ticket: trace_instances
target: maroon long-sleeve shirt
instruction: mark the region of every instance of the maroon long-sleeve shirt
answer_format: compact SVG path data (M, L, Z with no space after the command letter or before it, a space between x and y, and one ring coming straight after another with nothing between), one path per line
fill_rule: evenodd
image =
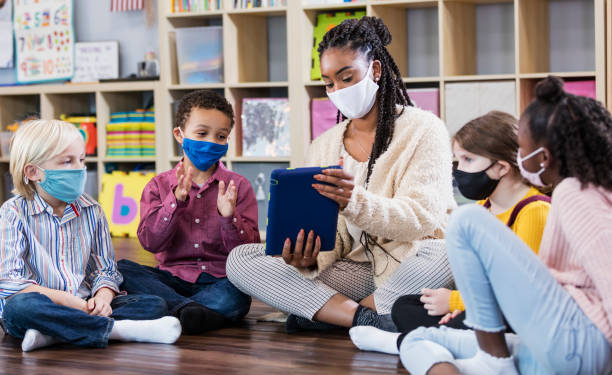
M203 186L193 185L185 202L177 201L173 191L177 185L176 168L163 173L152 179L144 189L140 204L141 217L138 229L138 238L145 249L155 254L160 269L168 271L186 281L195 282L201 273L205 272L216 277L226 277L225 269L227 256L233 248L242 244L260 242L257 218L257 204L252 186L246 178L229 170L220 161L215 171ZM237 203L233 217L224 218L220 215L217 208L218 184L223 180L228 187L232 179L237 188Z

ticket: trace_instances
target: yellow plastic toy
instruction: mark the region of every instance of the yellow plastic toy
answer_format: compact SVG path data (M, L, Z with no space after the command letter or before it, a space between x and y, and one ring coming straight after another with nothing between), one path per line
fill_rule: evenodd
M102 177L102 190L99 199L99 201L108 219L111 235L115 237L124 237L137 238L137 228L140 220L139 205L142 193L146 185L155 175L155 173L147 173L114 171L112 174L104 174Z

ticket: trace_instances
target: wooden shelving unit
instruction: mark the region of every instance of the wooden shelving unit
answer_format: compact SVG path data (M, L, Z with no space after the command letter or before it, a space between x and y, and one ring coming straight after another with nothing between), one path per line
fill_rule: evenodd
M510 105L515 115L520 114L533 97L533 89L538 81L552 73L569 80L595 79L597 87L597 99L606 101L606 60L605 21L606 1L610 12L609 0L594 0L562 2L550 0L368 0L363 2L328 6L302 6L294 4L299 32L291 37L300 49L299 72L295 73L303 83L303 88L297 81L298 89L292 90L294 83L290 78L291 105L301 132L309 135L310 114L309 105L312 98L325 96L323 84L309 80L312 36L316 15L320 12L339 10L366 10L366 14L383 18L394 39L388 48L393 56L408 87L425 87L438 88L440 96L440 117L450 124L449 130L454 131L460 124L453 124L455 116L446 112L452 107L447 94L448 86L463 83L513 83L515 102ZM565 7L572 12L579 10L578 15L570 18L572 30L578 30L592 50L588 51L593 57L577 69L573 65L559 71L565 61L571 61L571 49L558 51L558 30L569 25L550 24L549 20ZM558 58L551 65L551 56ZM564 52L568 59L560 59ZM295 147L302 145L296 140Z
M17 119L22 118L27 114L37 114L43 119L54 119L63 114L82 113L96 113L98 143L97 155L85 157L88 170L97 172L98 194L101 190L101 178L108 163L119 163L124 170L130 165L145 163L153 163L157 166L161 164L161 156L158 152L156 157L142 158L138 157L130 158L116 158L106 157L106 126L110 119L110 114L114 112L132 110L143 107L143 95L152 96L156 104L160 102L158 96L161 86L159 81L142 81L138 82L101 83L91 84L51 84L9 87L0 87L0 122L3 128ZM9 168L9 158L3 155L0 159L0 173L4 174ZM4 184L0 184L0 197L4 197ZM156 129L162 128L159 118L156 116ZM159 143L160 137L156 135L156 142ZM157 173L162 171L156 168Z
M236 112L236 127L230 141L230 151L224 160L229 167L259 164L299 166L303 164L310 138L311 99L326 96L322 82L310 80L312 34L317 13L341 10L365 10L368 15L381 17L391 30L393 41L389 48L409 88L438 87L440 94L440 116L451 123L446 113L451 106L446 89L466 83L486 84L500 82L514 85L514 113L519 114L531 100L535 83L552 72L567 79L596 79L597 98L612 107L612 58L606 59L612 49L612 0L574 0L561 2L554 0L374 0L343 4L303 6L301 0L289 0L286 7L258 9L232 9L233 0L224 0L222 11L171 14L166 1L160 1L158 11L161 79L155 82L49 85L0 87L0 122L3 126L28 113L39 113L42 118L54 118L63 113L96 111L98 127L98 155L87 159L88 166L97 170L100 178L107 163L116 163L125 168L141 163L154 163L157 173L167 170L180 160L180 153L172 134L175 103L185 94L196 89L212 89L226 96L234 105ZM291 109L291 157L246 157L241 154L241 104L244 97L288 97ZM175 35L175 29L196 26L223 26L224 82L192 85L181 84L179 80ZM105 127L112 112L140 107L144 93L154 96L156 115L156 158L106 158ZM571 52L557 49L560 28L550 21L564 6L570 6L582 16L571 17L572 30L578 30L585 41L587 59L564 69L564 62L573 60L558 57ZM280 19L284 22L284 28L274 29L275 37L286 38L286 55L273 62L287 69L286 77L271 77L269 51L277 46L269 37L269 22ZM8 171L8 158L1 157L0 172Z

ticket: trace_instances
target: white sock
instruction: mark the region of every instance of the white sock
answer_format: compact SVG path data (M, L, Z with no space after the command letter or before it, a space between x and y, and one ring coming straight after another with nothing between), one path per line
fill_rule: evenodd
M35 329L28 329L25 333L21 346L22 347L22 351L27 352L40 348L52 345L59 342L57 339L43 334Z
M448 349L435 342L421 339L415 339L408 335L402 342L399 349L400 359L402 363L408 372L413 375L427 375L433 366L440 363L449 363L454 365L455 359Z
M181 333L181 325L177 318L169 316L154 320L116 320L110 334L109 339L130 342L142 342L153 343L172 344L178 339Z
M389 354L399 354L397 347L397 340L401 333L388 332L371 326L356 326L348 330L352 341L356 347L363 351L374 351Z
M519 375L515 365L513 356L503 358L495 357L479 349L474 357L467 359L459 359L455 361L455 365L463 375L497 374L498 375Z

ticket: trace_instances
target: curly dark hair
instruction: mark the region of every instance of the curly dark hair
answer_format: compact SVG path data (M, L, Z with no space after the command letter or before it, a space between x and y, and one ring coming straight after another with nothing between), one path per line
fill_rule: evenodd
M324 36L318 47L319 57L329 48L340 48L347 47L354 51L365 53L369 61L377 60L381 62L382 68L377 99L379 108L375 139L368 165L366 180L367 185L371 174L373 166L379 156L387 150L393 135L395 121L403 112L398 113L395 106L399 105L406 106L412 105L398 67L386 48L391 42L391 35L386 25L378 18L365 16L360 19L346 19L339 25L329 30ZM338 111L337 123L343 118L342 113Z
M529 128L533 140L537 143L543 143L549 150L554 158L559 164L559 173L561 177L576 177L581 183L583 188L588 184L603 187L608 190L612 190L612 117L606 108L599 102L590 98L569 94L563 90L563 80L558 77L550 76L537 84L536 89L536 98L527 108L524 113L528 120Z
M183 96L180 101L178 107L175 120L176 126L184 130L185 124L193 109L197 108L206 109L215 109L222 112L229 117L232 129L234 125L234 112L231 104L222 95L210 90L197 90Z

